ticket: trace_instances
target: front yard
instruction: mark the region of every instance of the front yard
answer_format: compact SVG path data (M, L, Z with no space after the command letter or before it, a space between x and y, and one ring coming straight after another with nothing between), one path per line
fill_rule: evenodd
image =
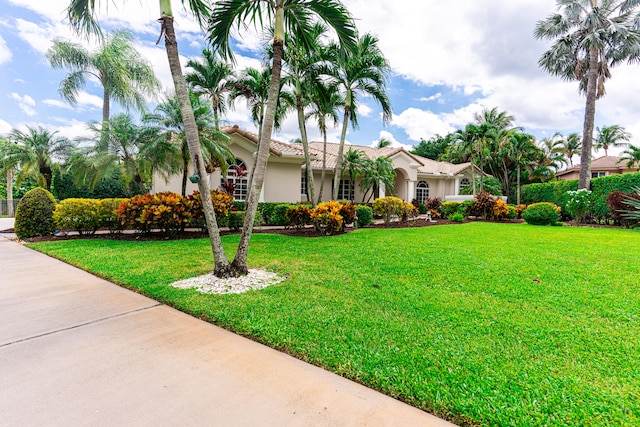
M251 267L265 268L290 277L283 284L239 295L206 295L166 286L173 281L206 273L213 267L208 239L152 242L85 240L35 243L31 246L211 322L348 377L461 425L640 425L640 233L628 230L563 227L537 227L524 224L471 223L460 225L387 230L365 229L334 237L302 238L264 234L253 235L250 256ZM238 236L226 236L226 249L235 247Z

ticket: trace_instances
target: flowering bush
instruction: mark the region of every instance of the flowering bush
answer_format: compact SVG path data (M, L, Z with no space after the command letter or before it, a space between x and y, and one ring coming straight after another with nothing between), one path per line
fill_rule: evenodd
M592 200L592 192L586 189L580 189L575 191L567 191L565 194L565 209L577 223L581 223L585 222L590 213L591 209L593 205Z
M558 220L560 217L560 207L550 202L542 202L529 205L522 213L522 217L528 224L537 225L556 225Z
M337 232L342 231L344 227L344 218L340 213L343 206L342 203L335 201L331 201L327 202L324 202L317 205L310 211L311 219L317 230L323 232L328 235Z

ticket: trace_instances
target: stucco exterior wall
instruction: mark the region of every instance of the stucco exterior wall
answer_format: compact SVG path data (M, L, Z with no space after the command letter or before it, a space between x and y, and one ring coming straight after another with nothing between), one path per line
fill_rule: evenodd
M268 164L266 172L263 193L264 196L263 201L268 202L298 202L302 200L301 189L301 174L302 172L301 165L296 163L281 163L273 161Z

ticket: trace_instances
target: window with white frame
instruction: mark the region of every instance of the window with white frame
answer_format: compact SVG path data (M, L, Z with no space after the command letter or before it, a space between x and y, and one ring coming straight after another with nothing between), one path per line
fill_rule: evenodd
M591 175L592 178L597 178L606 176L606 172L602 171L597 171L599 172L592 172Z
M426 199L430 198L429 197L429 186L427 182L425 181L419 181L416 188L416 199L417 199L419 203L424 203Z
M248 171L246 165L242 160L236 159L235 164L229 166L226 176L221 178L221 187L230 194L232 193L235 201L242 201L246 200L248 192L248 177L247 179Z
M301 195L306 196L307 194L307 177L304 175L302 175L301 180Z
M355 187L351 180L342 180L341 178L339 185L338 192L336 200L340 201L341 200L345 200L354 201L355 197ZM334 181L332 179L332 188Z

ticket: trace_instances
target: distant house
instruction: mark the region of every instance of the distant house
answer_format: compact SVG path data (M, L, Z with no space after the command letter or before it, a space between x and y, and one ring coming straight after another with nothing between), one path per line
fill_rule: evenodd
M612 175L638 172L638 167L630 168L626 168L626 161L616 156L604 156L591 161L591 177L595 178ZM560 171L555 174L558 180L570 180L579 179L580 169L580 165L575 165L573 167Z
M439 197L443 200L459 195L461 188L470 185L472 176L470 162L457 165L445 162L440 162L413 155L403 148L394 148L388 147L379 149L366 146L346 145L345 152L350 148L359 150L372 159L383 156L391 160L396 171L395 187L391 189L380 188L378 196L393 195L410 202L415 198L421 201L427 198ZM271 202L298 202L307 200L307 188L304 170L304 156L301 144L291 144L272 140L263 190L260 196L260 201ZM249 184L249 172L244 176L238 176L233 170L252 171L259 137L254 133L245 131L236 126L228 126L220 129L230 136L229 147L236 157L236 164L231 167L224 178L218 169L209 175L211 189L219 188L224 180L232 180L235 185L235 200L246 200ZM339 143L327 143L326 175L323 193L323 200L330 200L333 181L333 171L336 164ZM345 174L340 181L338 200L362 201L363 195L358 182L352 182ZM310 150L316 193L319 189L322 170L323 142L310 142ZM155 175L151 192L171 191L180 193L181 177L173 176L167 180ZM197 185L189 182L187 188L187 195L197 189ZM475 175L481 174L476 166Z

